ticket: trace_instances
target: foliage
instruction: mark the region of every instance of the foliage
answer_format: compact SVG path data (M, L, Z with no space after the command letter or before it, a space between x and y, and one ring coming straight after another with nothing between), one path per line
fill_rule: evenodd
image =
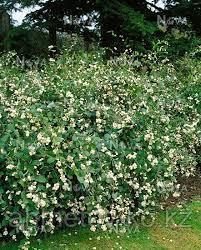
M38 29L31 29L22 25L17 27L13 27L8 33L5 39L2 44L3 48L7 48L7 50L12 50L16 51L18 55L22 55L28 58L35 56L36 57L46 57L48 54L48 47L49 43L47 34Z
M180 31L176 29L174 30L173 28L172 34L168 34L166 37L166 41L167 40L169 44L168 55L169 53L169 58L174 57L172 58L177 58L185 55L185 53L190 53L194 51L196 47L200 46L201 44L201 40L200 38L195 36L195 34L188 32L180 32Z
M60 0L53 1L29 0L22 0L17 2L21 8L33 6L37 6L37 10L34 10L27 18L30 24L40 27L46 28L49 32L51 46L52 45L56 46L56 31L63 32L82 34L87 42L90 42L93 36L98 40L98 33L103 46L113 48L115 44L120 42L118 38L119 35L125 35L124 39L130 41L131 39L139 42L140 43L144 37L145 43L149 41L147 35L153 34L156 28L157 13L150 9L150 5L156 6L145 0L136 1L120 0L106 0L102 1L96 0L85 1L75 0L66 1ZM16 7L16 1L11 0L4 0L2 4L5 7L12 9ZM116 39L107 33L113 32L117 35Z
M156 18L153 20L154 13L152 17L149 10L149 15L146 14L147 10L147 6L143 3L147 1L141 1L141 4L137 3L132 3L132 4L128 1L115 1L117 0L109 1L107 0L100 3L100 24L102 32L102 42L103 46L107 47L112 48L116 47L117 53L124 51L126 47L130 47L134 49L138 49L141 51L150 45L150 41L154 38L150 39L157 30Z
M164 0L167 10L168 8L167 14L171 16L178 16L187 18L187 19L190 23L192 25L192 29L197 32L197 34L201 35L201 28L200 24L201 14L201 4L200 0L166 0L165 2Z
M150 215L161 199L171 194L179 196L178 174L188 176L194 173L198 156L197 149L200 145L200 85L201 73L200 62L190 57L185 58L177 64L176 68L166 58L161 61L154 52L146 56L152 67L151 73L138 74L133 64L124 64L117 67L115 62L109 66L103 62L99 53L93 54L78 53L71 55L65 54L55 62L52 58L50 64L43 70L22 72L16 65L11 66L13 59L12 54L2 57L0 65L0 174L1 178L0 191L0 227L2 236L15 238L23 234L27 238L40 232L53 232L58 225L69 219L69 214L77 217L79 225L81 218L89 222L92 232L99 228L105 231L114 226L124 229L124 225L132 223L136 218L144 218ZM184 64L186 68L184 72L180 71Z
M191 32L182 32L177 29L172 29L172 32L165 35L165 39L161 41L163 42L162 43L157 41L159 40L155 38L155 42L153 42L152 50L157 52L161 56L166 57L172 61L176 60L181 57L182 57L186 54L189 54L195 52L195 48L199 47L201 44L201 39ZM160 53L161 48L163 48L161 52Z
M19 1L13 0L3 0L0 5L9 10L14 10L17 6L20 10L26 7L37 7L26 17L25 22L32 26L32 28L39 27L42 35L44 30L49 31L49 45L53 45L58 52L59 45L58 32L69 35L76 34L81 36L84 40L87 50L94 41L98 41L104 48L108 48L107 57L119 54L129 47L140 52L144 52L151 47L152 42L159 38L162 39L168 39L172 47L170 56L179 56L183 55L194 45L195 39L194 35L190 38L184 34L189 29L196 33L196 35L200 36L200 4L198 0L184 1L177 1L171 0L163 1L165 9L156 6L159 1L138 0L134 1L126 0L87 0L89 1L71 0L66 1L62 0L48 1L38 0L23 0ZM158 17L164 17L165 23L161 23L161 27L168 32L163 34L163 33L157 25ZM19 45L27 51L27 46L23 39L19 39ZM170 29L181 30L180 34L171 35ZM187 19L187 25L182 22L176 21L175 17ZM41 43L42 48L38 48L38 55L44 49ZM29 47L34 50L34 43L31 42ZM23 33L22 37L25 37Z

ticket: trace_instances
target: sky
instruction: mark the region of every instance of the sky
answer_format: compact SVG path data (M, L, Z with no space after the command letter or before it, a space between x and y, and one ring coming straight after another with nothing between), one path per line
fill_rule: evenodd
M12 12L12 17L15 22L15 25L20 25L27 14L34 10L33 8L26 8L21 11Z
M13 20L17 21L16 22L15 25L20 25L27 14L34 10L33 8L25 8L27 9L23 9L22 11L13 12L12 15ZM162 7L164 6L162 2L162 0L160 0L158 4L157 5L157 6ZM150 0L150 2L154 2L152 1Z

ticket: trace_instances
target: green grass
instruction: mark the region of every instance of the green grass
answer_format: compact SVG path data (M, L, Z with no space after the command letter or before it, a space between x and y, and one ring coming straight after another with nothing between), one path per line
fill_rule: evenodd
M62 230L52 235L48 235L40 239L33 239L31 242L31 249L52 250L79 250L98 249L102 250L121 249L162 249L200 249L201 243L201 201L195 201L182 207L170 209L162 212L157 216L156 220L152 226L144 226L142 225L138 228L133 229L124 234L118 233L110 233L96 232L94 233L90 232L88 228L74 228L66 230ZM18 243L1 243L0 249L5 250L13 250L18 248Z

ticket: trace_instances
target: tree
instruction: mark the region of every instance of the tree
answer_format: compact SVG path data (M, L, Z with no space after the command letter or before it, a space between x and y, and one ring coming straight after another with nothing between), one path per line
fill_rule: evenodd
M34 11L27 16L27 20L32 23L33 26L38 26L43 27L49 30L49 39L51 45L56 46L57 42L57 38L56 33L58 31L63 32L63 31L72 33L75 32L80 32L84 33L86 39L88 37L86 28L90 22L88 18L86 20L86 17L91 17L93 12L95 8L95 0L70 0L66 1L62 0L55 0L57 1L49 0L45 1L41 0L23 0L19 1L13 0L4 0L3 4L5 8L12 9L16 8L16 4L18 4L19 8L29 7L38 5L39 9ZM85 18L83 20L83 15Z
M99 21L101 29L101 42L104 47L111 47L111 45L116 47L118 51L124 50L126 44L130 44L131 46L137 48L140 44L145 45L148 41L150 36L157 30L156 23L156 12L151 10L149 1L142 0L132 1L130 0L97 0L98 8L100 15L100 19Z
M153 2L146 0L61 0L23 0L19 1L15 0L3 0L3 6L9 9L16 8L17 4L21 8L33 6L39 6L38 10L33 11L27 18L27 21L34 26L42 27L49 30L49 36L50 44L56 47L57 43L57 32L77 33L82 35L86 41L90 41L91 37L95 36L99 33L102 46L113 49L115 46L118 51L123 51L128 45L136 49L139 48L149 47L154 36L154 34L159 34L159 31L157 27L157 15L178 16L188 17L187 18L198 34L200 31L200 24L199 22L201 13L200 9L201 5L198 0L193 0L189 1L185 0L168 0L164 1L166 6L165 10L156 6L157 0Z
M188 22L192 25L192 29L199 35L201 35L201 26L200 22L201 18L201 1L199 0L169 0L165 1L167 11L165 12L170 16L174 16L172 17L179 16L187 18Z
M56 36L57 31L73 33L74 32L82 34L86 40L90 40L90 37L96 32L100 30L101 44L106 47L118 47L118 49L123 48L126 42L134 41L138 41L138 44L147 39L152 34L153 34L156 28L156 13L150 9L151 4L145 0L135 0L137 1L129 0L67 0L69 1L61 0L23 0L19 1L15 0L4 0L3 3L7 8L16 8L16 4L20 5L21 8L39 5L39 9L31 13L28 18L29 22L33 22L33 25L43 27L49 30L50 44L56 46L57 41ZM90 25L95 27L96 22L98 25L93 30L89 29Z

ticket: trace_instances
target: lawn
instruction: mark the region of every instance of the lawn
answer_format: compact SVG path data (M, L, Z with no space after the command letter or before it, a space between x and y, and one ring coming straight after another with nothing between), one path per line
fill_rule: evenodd
M97 232L93 233L87 228L73 228L60 231L52 235L48 235L40 239L34 239L31 242L31 249L51 250L58 249L62 250L71 249L75 250L80 249L86 250L89 249L140 249L200 249L201 241L201 201L197 200L182 206L177 206L159 213L156 217L154 224L150 226L146 225L141 225L131 229L126 233L122 234L117 232L109 233ZM18 245L17 243L3 243L0 248L3 250L12 250L17 249Z

